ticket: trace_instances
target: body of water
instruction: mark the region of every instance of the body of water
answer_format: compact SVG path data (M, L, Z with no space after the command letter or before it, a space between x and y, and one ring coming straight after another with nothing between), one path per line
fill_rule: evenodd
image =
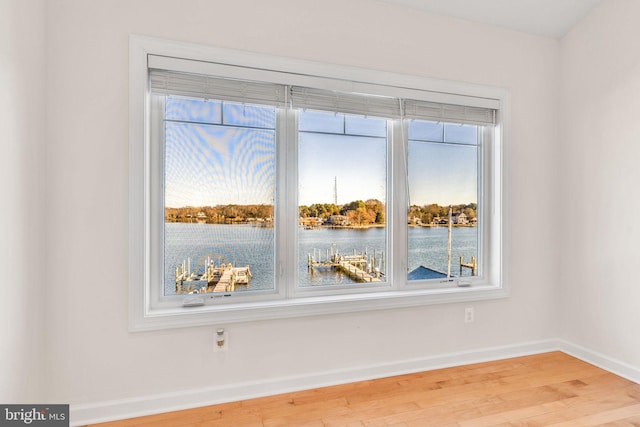
M201 273L208 258L214 260L217 265L231 262L234 267L250 266L252 277L249 287L238 286L237 291L274 289L274 229L244 225L230 225L187 223L165 223L165 295L175 294L175 268L185 260L191 258L191 271ZM307 271L307 258L309 253L318 255L322 251L322 260L326 258L326 251L331 249L342 254L352 254L355 249L359 253L366 252L371 255L375 252L379 259L383 251L386 264L385 228L345 229L320 228L311 230L298 229L298 269L300 286L320 286L330 284L354 283L347 276L331 269L317 269L313 275ZM447 267L447 227L408 227L408 271L412 270L422 265L446 273ZM477 256L477 227L453 227L452 232L452 275L459 275L459 257L463 256L465 262L470 262L472 256ZM388 266L383 264L382 272L388 271ZM470 275L470 271L465 269L464 275Z

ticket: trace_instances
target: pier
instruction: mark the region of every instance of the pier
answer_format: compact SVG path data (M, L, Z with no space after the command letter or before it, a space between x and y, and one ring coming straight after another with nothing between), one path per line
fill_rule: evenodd
M366 252L358 254L354 249L353 254L345 255L335 252L333 246L330 252L327 248L324 260L322 259L323 251L314 251L313 255L309 252L307 268L312 275L317 268L332 268L340 271L354 280L358 282L380 282L383 275L384 255L381 251L379 255L375 252L371 256Z
M176 294L189 294L219 292L234 292L237 285L246 285L248 286L252 275L249 266L241 267L233 267L231 263L226 264L222 263L217 266L211 258L207 259L204 270L201 275L191 271L191 259L188 258L175 268L175 286Z
M471 275L476 277L477 273L477 264L475 256L471 256L471 262L467 263L463 263L463 258L464 257L460 256L460 276L462 277L463 272L463 268L469 268L471 271Z

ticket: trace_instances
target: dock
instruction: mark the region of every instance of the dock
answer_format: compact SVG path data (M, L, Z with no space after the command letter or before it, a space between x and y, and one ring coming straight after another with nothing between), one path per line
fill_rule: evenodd
M317 268L331 268L342 272L357 282L380 282L383 275L383 270L384 256L382 252L369 255L366 251L359 254L354 250L353 254L345 255L335 252L332 246L331 254L327 248L324 260L322 259L323 251L314 251L313 256L310 252L308 255L308 271L313 274Z
M181 265L175 267L175 284L176 294L187 294L219 292L234 292L237 285L248 285L252 276L249 266L239 267L234 267L231 263L215 265L215 262L209 257L205 264L204 271L200 274L191 271L191 259L184 260Z
M237 285L249 285L249 281L252 275L249 266L239 267L233 267L231 263L229 263L224 270L219 281L214 288L214 292L231 292L235 291ZM225 286L225 290L222 290L221 284Z
M475 256L471 256L471 262L467 263L464 262L462 256L460 256L460 275L462 278L463 272L463 268L467 268L471 270L471 275L476 277L477 273L477 264Z

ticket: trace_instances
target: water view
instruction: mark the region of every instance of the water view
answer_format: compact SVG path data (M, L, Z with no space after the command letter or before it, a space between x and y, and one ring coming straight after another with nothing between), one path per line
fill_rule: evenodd
M197 274L202 274L208 259L217 265L230 263L235 267L249 266L252 276L250 284L237 286L235 291L268 290L274 288L274 229L269 227L259 227L243 224L234 225L193 223L165 223L165 272L164 285L165 295L176 294L175 279L175 269L190 258L190 270ZM385 249L385 228L373 228L345 229L323 228L298 230L298 265L299 285L303 287L355 283L353 279L333 269L316 269L313 275L307 268L308 254L324 257L332 250L341 254L352 254L355 249L359 253L367 252L370 256L374 251L382 262L382 271L387 272L386 253L380 258ZM409 227L408 272L422 266L447 273L447 227ZM469 263L472 256L477 256L477 227L452 227L452 275L459 276L459 256ZM468 276L472 273L466 268L462 275Z
M297 189L281 189L297 193L298 224L297 251L298 287L317 287L359 282L385 283L389 272L386 212L389 176L389 125L393 119L356 111L316 110L317 104L296 104L297 134L277 133L277 107L220 99L201 100L163 94L155 94L164 104L164 214L165 220L164 287L166 295L200 292L240 292L275 289L275 215L277 146L297 147L297 161L284 163L282 173L296 175ZM477 197L479 142L478 126L426 121L417 117L407 123L408 158L406 184L409 198L408 223L408 279L415 280L447 277L448 224L452 223L451 275L460 275L460 256L467 263L478 254ZM283 213L290 206L281 206Z

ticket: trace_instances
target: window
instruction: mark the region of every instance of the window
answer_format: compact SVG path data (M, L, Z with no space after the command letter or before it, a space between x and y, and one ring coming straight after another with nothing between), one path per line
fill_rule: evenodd
M460 93L452 95L452 84L386 74L272 58L137 37L131 37L130 238L130 327L137 330L418 305L506 296L502 256L501 171L501 132L506 94L495 88L460 86Z
M298 287L316 287L354 284L359 282L386 283L386 266L384 258L387 247L386 213L388 132L386 119L337 113L298 110L298 198L300 227L298 227Z
M449 281L456 276L459 281L464 279L464 284L470 284L475 277L482 277L484 270L484 251L481 245L483 233L488 227L483 227L484 199L482 189L483 178L488 172L482 148L491 145L494 138L495 110L458 106L445 109L429 103L407 100L408 134L408 177L409 211L408 222L410 226L407 237L409 270L408 281L424 280ZM434 121L441 118L445 121Z
M219 292L245 292L251 290L275 290L274 249L275 238L273 224L274 208L276 156L275 108L216 100L203 100L155 94L163 108L151 121L153 126L159 128L159 138L153 143L160 144L164 139L164 296Z

